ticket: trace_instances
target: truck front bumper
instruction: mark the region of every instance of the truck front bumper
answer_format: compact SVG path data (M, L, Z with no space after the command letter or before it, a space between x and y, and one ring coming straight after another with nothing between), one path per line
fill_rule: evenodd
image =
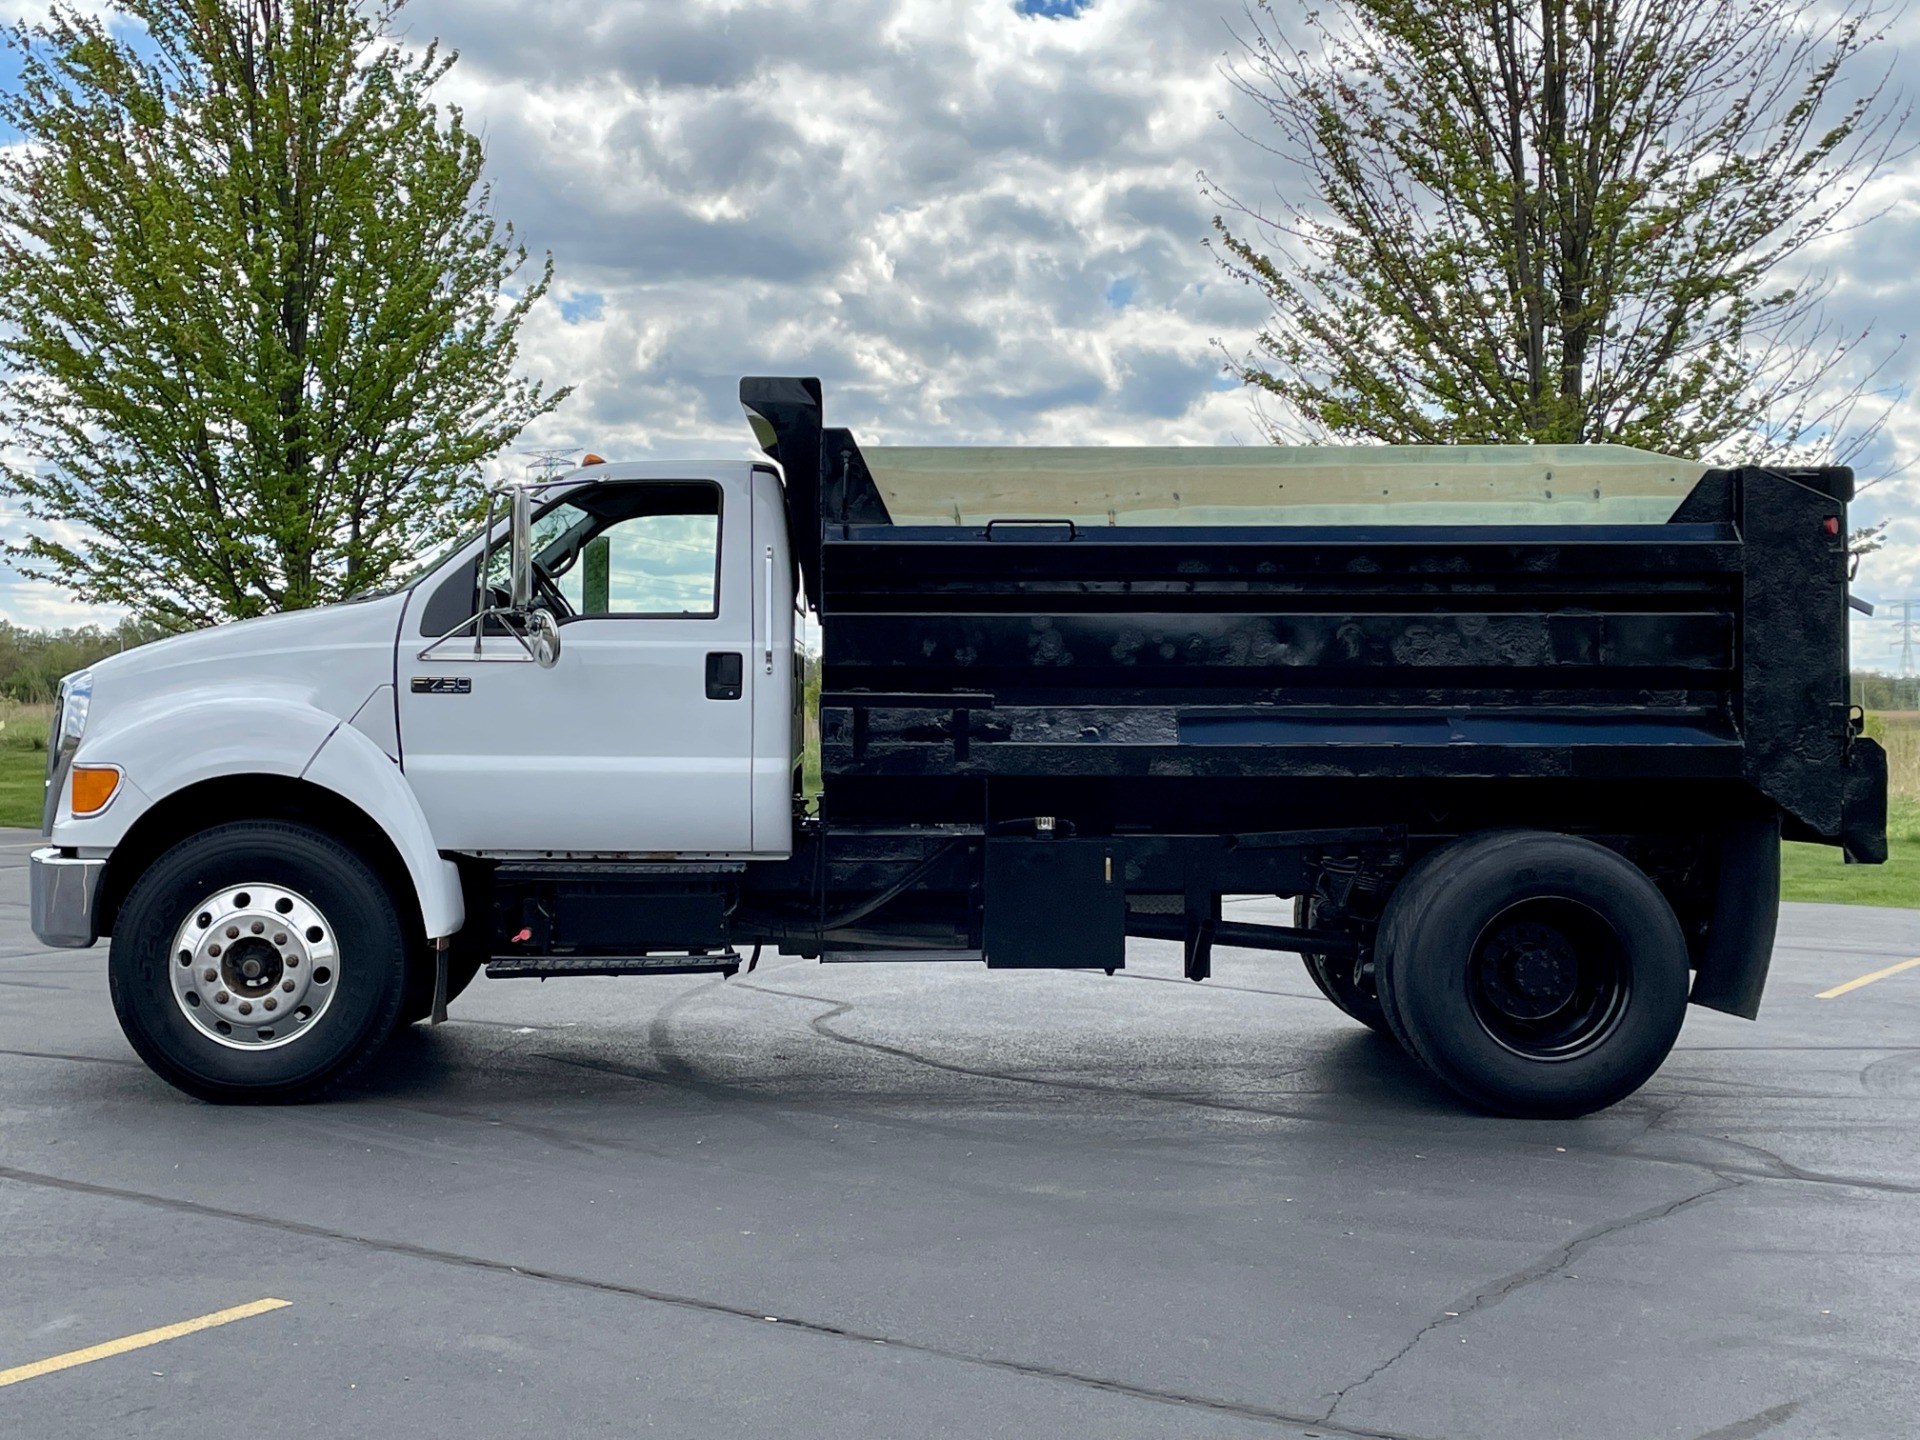
M44 945L57 948L87 948L100 938L96 905L100 881L107 863L104 858L82 858L64 854L56 847L33 850L30 859L30 921L32 930Z

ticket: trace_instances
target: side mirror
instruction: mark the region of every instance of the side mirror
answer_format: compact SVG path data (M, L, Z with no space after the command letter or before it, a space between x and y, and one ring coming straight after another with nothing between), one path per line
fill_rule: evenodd
M508 605L497 605L497 592L490 584L487 560L498 552L492 548L498 491L490 493L485 535L474 571L475 584L474 613L418 652L421 661L437 655L445 659L457 658L441 649L457 636L472 636L471 660L529 659L545 669L556 665L561 652L561 638L556 620L548 610L534 605L532 538L532 492L527 486L507 486L508 532ZM483 636L503 632L516 638L524 656L491 656L483 653Z
M510 493L509 549L510 605L515 612L525 612L531 608L532 594L531 516L532 502L528 488L515 485Z

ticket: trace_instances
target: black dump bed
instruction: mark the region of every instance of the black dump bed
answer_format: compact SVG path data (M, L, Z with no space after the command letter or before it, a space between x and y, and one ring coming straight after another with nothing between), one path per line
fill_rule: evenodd
M1704 818L1780 813L1787 835L1841 844L1859 861L1884 858L1885 760L1848 710L1847 469L1706 470L1662 523L1488 524L1393 524L1104 524L1023 514L897 525L853 436L823 427L817 381L751 378L741 392L762 444L785 470L796 555L823 628L822 761L830 819L987 822L1037 814L1071 816L1081 829L1242 829L1426 818L1437 831L1511 822L1571 829L1699 830Z

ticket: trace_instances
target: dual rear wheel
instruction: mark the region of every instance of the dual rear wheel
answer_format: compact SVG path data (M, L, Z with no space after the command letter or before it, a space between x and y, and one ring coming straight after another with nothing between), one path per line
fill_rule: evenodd
M1615 852L1586 839L1542 832L1512 831L1464 837L1429 853L1409 871L1390 898L1378 927L1370 972L1305 956L1316 982L1345 1012L1389 1035L1443 1084L1481 1109L1514 1116L1561 1117L1583 1114L1613 1104L1644 1085L1670 1052L1684 1020L1689 984L1689 953L1678 921L1662 893L1642 871ZM1311 907L1296 910L1296 923L1311 928Z

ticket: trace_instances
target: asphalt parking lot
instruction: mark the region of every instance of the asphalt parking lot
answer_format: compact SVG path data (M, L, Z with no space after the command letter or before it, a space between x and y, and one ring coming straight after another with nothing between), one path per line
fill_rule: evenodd
M1090 1436L1757 1437L1912 1435L1920 1408L1920 966L1822 1001L1817 993L1920 954L1920 912L1789 906L1760 1023L1693 1011L1676 1055L1640 1096L1582 1122L1506 1122L1461 1112L1391 1049L1324 1003L1293 959L1225 950L1208 985L1179 981L1174 947L1136 941L1123 975L988 975L972 966L825 967L775 956L749 978L476 982L444 1028L410 1030L368 1080L334 1103L293 1109L218 1109L180 1097L138 1065L119 1033L106 993L103 952L40 951L26 926L24 832L0 832L0 1428L6 1437L345 1435L804 1437ZM34 1362L270 1298L286 1305L44 1374Z

